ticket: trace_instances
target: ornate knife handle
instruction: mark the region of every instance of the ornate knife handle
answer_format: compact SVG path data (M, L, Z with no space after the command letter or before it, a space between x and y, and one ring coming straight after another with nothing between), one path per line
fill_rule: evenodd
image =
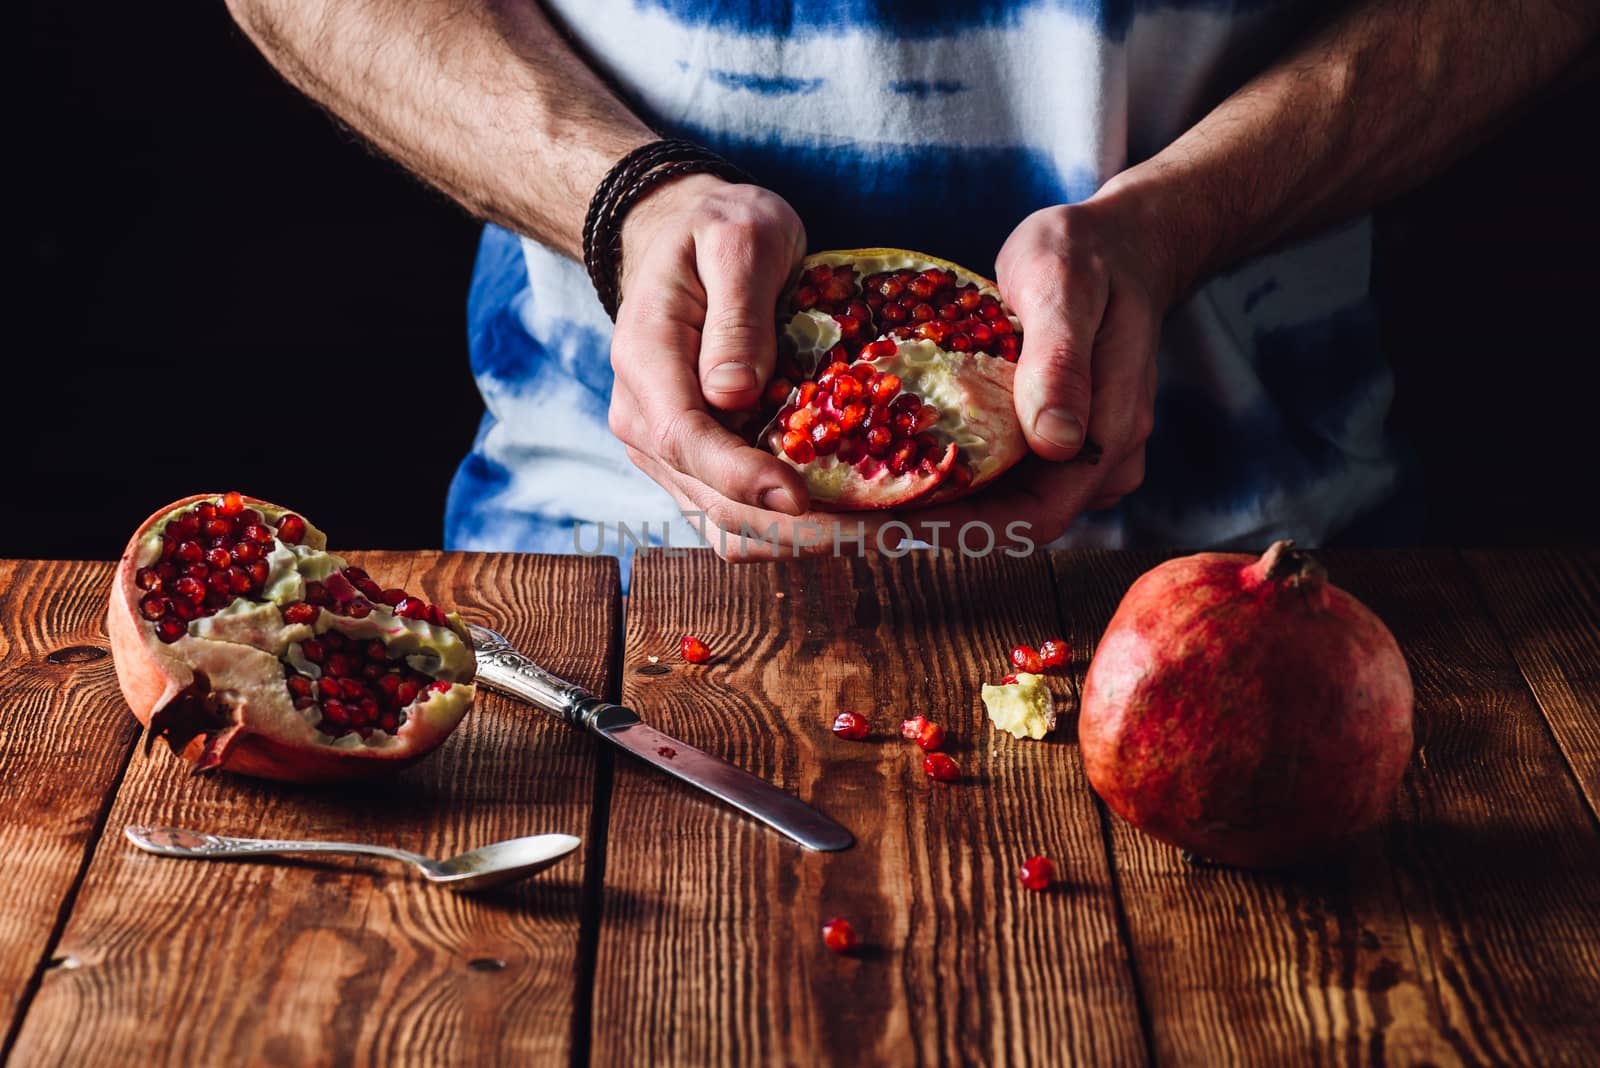
M581 687L549 673L496 632L474 624L467 624L477 657L477 681L488 687L556 714L575 726L596 730L626 722L637 722L637 716L630 711L597 698Z

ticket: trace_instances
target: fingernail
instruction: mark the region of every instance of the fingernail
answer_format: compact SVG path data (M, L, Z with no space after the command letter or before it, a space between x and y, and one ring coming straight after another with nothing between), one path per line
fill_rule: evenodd
M767 490L762 495L760 499L762 507L768 510L793 515L800 515L800 510L794 497L787 489L779 487Z
M1067 449L1077 448L1082 442L1084 435L1082 424L1071 412L1061 408L1047 408L1040 411L1035 418L1033 428L1035 435L1060 448Z
M755 370L750 365L734 362L717 365L706 374L703 385L705 390L713 392L737 392L755 388L757 381Z

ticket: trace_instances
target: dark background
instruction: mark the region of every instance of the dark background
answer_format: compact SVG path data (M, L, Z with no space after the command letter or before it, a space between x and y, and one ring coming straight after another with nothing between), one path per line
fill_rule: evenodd
M132 528L158 505L196 490L233 488L302 509L346 547L438 547L447 484L482 411L468 371L463 315L478 226L462 212L364 147L281 81L232 24L222 5L51 5L32 8L28 91L17 99L26 134L12 170L23 175L23 292L12 313L23 325L8 361L12 520L0 524L0 557L115 558ZM1595 401L1600 392L1594 312L1600 297L1600 212L1589 162L1600 98L1594 80L1541 102L1468 160L1380 212L1377 280L1387 348L1400 380L1395 425L1419 452L1425 479L1414 490L1430 544L1515 545L1600 542Z

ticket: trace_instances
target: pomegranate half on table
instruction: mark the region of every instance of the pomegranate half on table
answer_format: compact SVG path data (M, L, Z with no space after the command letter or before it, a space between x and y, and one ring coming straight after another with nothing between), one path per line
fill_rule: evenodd
M459 723L473 700L476 658L461 618L398 588L384 588L363 570L326 551L326 535L295 512L235 493L197 495L171 504L144 521L129 541L115 575L108 608L108 627L119 683L130 709L149 730L147 745L162 737L200 773L222 769L270 779L311 783L355 778L411 764L435 748Z
M994 283L957 265L924 254L895 249L860 249L817 253L804 259L799 275L779 300L779 365L765 393L756 439L803 474L816 508L837 511L917 507L948 501L983 487L1019 461L1028 451L1013 405L1013 379L1021 343L1021 325L1003 304Z

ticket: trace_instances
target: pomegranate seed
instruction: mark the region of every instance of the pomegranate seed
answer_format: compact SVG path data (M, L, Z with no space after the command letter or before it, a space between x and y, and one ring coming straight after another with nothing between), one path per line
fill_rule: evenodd
M136 586L142 590L155 592L161 589L162 581L156 570L149 567L143 567L136 572L135 581Z
M201 529L201 524L204 518L210 518L210 516L200 516L194 510L183 514L168 524L165 532L178 540L192 539L198 535Z
M1063 639L1049 639L1042 643L1038 649L1043 667L1058 668L1067 664L1069 656L1068 648Z
M368 660L381 663L387 661L387 651L382 641L374 640L367 643L364 650Z
M891 339L881 339L870 343L863 348L860 358L864 360L873 360L892 357L898 351L898 345Z
M928 277L926 272L910 280L907 286L909 292L921 300L926 301L933 297L938 291L937 283Z
M340 650L346 647L347 640L342 633L335 631L331 631L324 634L322 639L330 650Z
M319 607L303 602L295 602L280 608L280 614L286 624L313 624L322 611Z
M850 371L851 375L864 385L877 373L869 363L857 363L850 366Z
M250 574L244 569L236 565L227 569L226 573L231 592L237 594L244 594L250 592L254 584Z
M330 699L323 703L323 713L326 720L338 726L347 726L350 722L350 715L344 704L336 699Z
M814 307L820 298L820 294L815 286L808 284L803 284L796 291L794 301L798 310L808 310Z
M835 406L842 410L848 405L862 398L865 392L865 388L859 380L852 376L847 374L838 379L833 385L833 395Z
M911 414L902 412L897 414L892 414L890 425L897 438L904 439L913 437L916 433L916 418Z
M186 622L199 617L200 610L196 602L180 596L172 600L171 609L178 618Z
M277 534L279 540L291 545L300 543L306 532L306 524L302 517L292 513L284 516L279 520Z
M1039 652L1031 646L1019 645L1012 650L1010 656L1010 662L1020 672L1035 674L1042 672L1043 668L1043 660Z
M902 280L894 276L888 276L876 285L876 289L879 294L888 300L895 300L904 294L905 285Z
M854 283L849 278L836 275L825 282L819 287L820 297L825 301L835 303L842 303L847 302L854 296L856 291Z
M806 431L791 429L784 434L782 440L782 447L785 454L795 463L804 464L813 461L816 457L816 451Z
M429 684L428 689L433 692L437 692L441 693L448 692L454 684L446 680L435 680Z
M297 697L309 696L313 686L312 680L306 676L297 674L290 676L287 680L287 685L291 694Z
M232 559L237 563L246 564L261 559L263 554L263 549L259 544L248 540L241 540L234 545L231 550Z
M406 593L403 589L397 588L390 588L381 591L378 600L387 606L394 607L407 597Z
M397 731L399 724L399 717L394 713L384 713L379 721L379 725L385 732L394 733ZM376 705L374 701L374 711L376 711Z
M346 652L335 652L328 657L325 667L327 675L342 677L352 676L358 672L359 665L355 659Z
M400 675L394 672L383 673L376 681L379 688L387 697L394 699L403 680Z
M431 604L428 608L428 621L434 625L442 627L449 627L449 621L445 612L439 607Z
M907 320L909 313L905 308L897 304L885 304L879 314L883 321L891 325L898 325L903 323Z
M230 579L227 571L213 571L206 579L207 596L215 594L226 599L231 599L232 589Z
M997 338L995 345L995 355L1014 363L1018 361L1020 352L1020 342L1014 334Z
M907 473L915 466L917 459L917 447L915 442L911 440L903 440L894 449L889 458L888 465L892 473L896 475L903 475Z
M848 347L841 342L831 347L825 355L829 364L841 364L849 365L852 359L852 354Z
M811 441L817 455L829 455L837 450L841 436L840 424L831 420L826 420L819 423L811 430Z
M324 607L332 605L333 599L322 582L312 580L306 583L305 590L305 598L307 602Z
M1045 890L1051 885L1054 875L1052 862L1048 858L1041 856L1034 856L1025 860L1019 871L1019 879L1026 889L1037 892Z
M365 688L358 678L346 677L337 680L341 696L348 701L358 701L366 693Z
M858 463L867 456L867 448L864 437L859 433L847 433L842 436L838 451L839 461L853 465Z
M374 682L385 676L385 669L384 665L376 663L370 663L363 666L361 673L364 678Z
M174 551L174 558L181 563L188 564L201 561L204 551L198 542L191 540L179 542Z
M420 690L416 683L409 681L403 681L398 685L395 695L395 700L398 706L403 707L410 705L416 698Z
M930 754L924 759L923 766L925 773L939 782L952 782L958 780L960 776L960 770L955 761L945 754L936 752Z
M187 633L187 626L183 621L173 616L167 616L159 621L155 627L158 638L162 641L169 644L178 640Z
M929 322L935 318L935 311L931 304L923 303L919 303L912 308L910 314L910 319L920 323Z
M342 691L340 680L330 675L325 675L316 681L319 695L325 698L338 698Z
M938 319L951 322L961 317L962 311L958 304L952 301L944 304L938 309Z
M237 492L227 492L217 504L217 511L219 515L230 517L238 516L245 509L245 504L241 494Z
M818 414L816 408L798 408L789 418L785 425L788 430L805 434L817 420Z
M839 424L842 433L847 434L855 430L862 428L870 411L868 404L863 401L859 401L842 408L840 413Z
M879 403L887 403L901 390L902 382L898 376L892 373L883 373L873 378L869 386L874 402Z
M371 613L373 606L365 597L357 596L342 608L343 614L356 619L364 618Z
M245 568L251 577L253 583L258 589L265 584L270 572L269 566L266 561L258 559L250 562Z
M152 622L156 622L169 613L171 605L170 599L158 593L152 592L143 597L140 602L140 612L145 619Z
M857 945L857 937L851 924L843 918L833 918L824 923L821 930L823 940L828 949L836 953L847 953Z
M246 526L241 533L243 538L260 545L268 545L274 540L272 532L266 526L259 522L255 522Z
M956 333L945 338L943 344L946 349L955 352L967 352L972 350L973 344L969 337L964 334Z
M213 540L229 539L233 533L233 522L226 518L217 516L205 521L200 532L206 537Z
M833 733L840 737L851 740L860 740L866 738L869 732L869 725L865 717L853 711L845 711L838 714L832 726Z
M961 289L957 297L957 302L964 312L971 313L978 310L981 304L981 295L975 287L968 286Z
M806 382L801 384L797 398L799 406L806 407L812 404L820 391L819 385L814 382Z
M889 427L880 425L871 428L866 435L868 453L876 458L883 458L887 456L893 446L893 434Z
M994 335L992 328L988 324L981 322L972 322L965 327L966 332L975 346L981 349L987 346L992 342Z
M680 641L680 654L685 661L694 664L705 663L711 656L711 652L708 646L700 639L691 635L685 635Z
M763 393L763 400L768 405L782 405L786 400L793 387L793 383L786 377L776 377L770 380Z
M427 606L425 602L418 598L407 596L394 605L394 613L404 618L416 620L422 620L426 618Z
M917 734L914 740L917 745L925 751L937 750L944 742L946 738L946 732L944 728L936 723L926 721Z
M1013 685L1019 683L1016 674L1011 674L1003 677L1000 681L1000 685Z

